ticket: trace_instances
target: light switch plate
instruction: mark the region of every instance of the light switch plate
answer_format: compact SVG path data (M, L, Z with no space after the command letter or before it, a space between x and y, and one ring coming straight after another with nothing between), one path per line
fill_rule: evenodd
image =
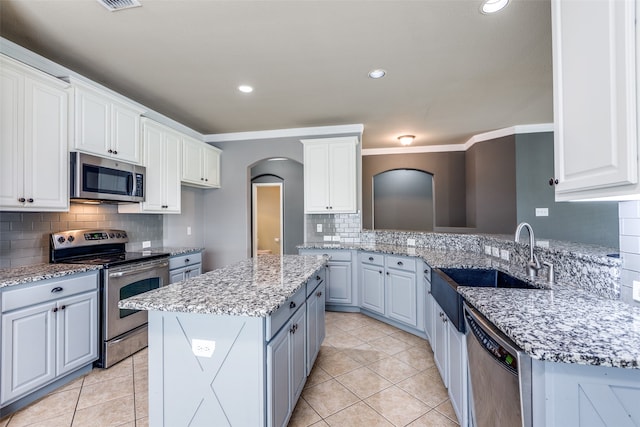
M412 238L408 238L407 241L407 246L415 246L416 244L416 240Z
M211 358L215 350L215 345L216 345L215 341L207 340L196 339L192 339L192 351L195 356L204 357Z
M535 208L535 215L536 217L543 216L549 216L549 213L548 208Z
M496 247L492 247L492 256L496 257L500 257L500 249Z
M491 247L492 246L486 245L484 247L484 253L487 255L491 255L492 252Z
M537 240L535 246L536 246L544 248L549 248L549 241L547 240Z
M187 235L191 235L192 233L192 228L189 226L187 226Z
M149 241L143 241L142 244L142 248L149 248L151 246L151 242Z
M636 281L634 280L633 282L632 297L634 301L640 302L640 281Z
M316 225L316 232L321 233L323 228L322 224L321 223Z

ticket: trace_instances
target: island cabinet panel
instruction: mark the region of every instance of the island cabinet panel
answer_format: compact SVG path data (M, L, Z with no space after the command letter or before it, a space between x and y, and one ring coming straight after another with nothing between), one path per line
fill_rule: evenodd
M628 427L640 425L640 369L624 369L600 366L547 362L532 360L533 415L534 425L561 426L605 426Z
M320 285L315 288L313 293L307 298L307 375L310 374L325 336L325 284L323 280Z
M149 311L149 420L151 426L179 426L183 425L200 426L265 426L265 361L264 318Z

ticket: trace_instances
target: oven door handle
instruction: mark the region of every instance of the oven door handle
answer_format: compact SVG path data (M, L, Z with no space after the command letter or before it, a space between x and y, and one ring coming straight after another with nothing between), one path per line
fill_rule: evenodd
M123 277L125 276L137 274L148 271L168 266L168 262L163 262L165 263L158 264L141 269L131 270L120 272L110 273L109 276L111 278Z

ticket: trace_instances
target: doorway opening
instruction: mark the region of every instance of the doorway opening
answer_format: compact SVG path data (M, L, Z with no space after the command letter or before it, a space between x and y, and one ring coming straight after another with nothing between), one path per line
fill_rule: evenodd
M255 257L268 254L281 255L283 254L283 187L282 183L252 183L253 207L252 218L253 216L252 256Z

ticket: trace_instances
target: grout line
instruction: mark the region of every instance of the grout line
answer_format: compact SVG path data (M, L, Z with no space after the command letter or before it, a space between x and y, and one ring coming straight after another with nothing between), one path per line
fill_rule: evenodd
M84 382L87 374L86 374L82 376L82 380L80 386L80 391L76 400L76 403L73 410L73 414L72 414L70 427L72 427L74 422L80 398L81 397L84 386Z

